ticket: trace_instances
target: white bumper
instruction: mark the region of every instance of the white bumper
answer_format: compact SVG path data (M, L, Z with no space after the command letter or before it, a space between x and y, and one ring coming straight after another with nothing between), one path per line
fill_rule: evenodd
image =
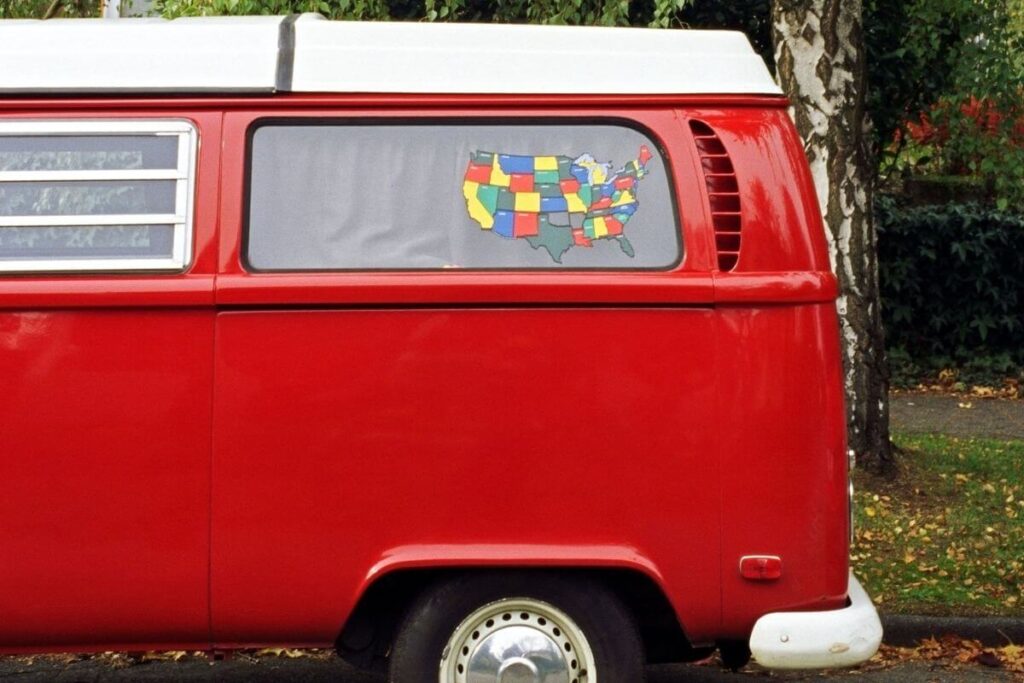
M775 669L812 669L846 667L865 661L874 655L881 643L882 629L878 615L870 599L858 581L851 573L849 578L848 593L851 604L843 609L817 612L782 612L767 614L756 622L750 638L750 650L755 661L765 667Z

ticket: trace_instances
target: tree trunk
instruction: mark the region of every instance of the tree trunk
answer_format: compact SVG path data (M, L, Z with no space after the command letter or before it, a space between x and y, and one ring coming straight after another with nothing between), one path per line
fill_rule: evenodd
M828 234L831 262L841 287L837 306L840 314L847 407L849 447L855 451L859 465L885 471L893 465L889 435L888 377L879 299L876 236L871 209L874 178L869 119L865 109L866 71L862 24L862 0L772 0L773 40L780 84L793 103L793 115L808 156Z

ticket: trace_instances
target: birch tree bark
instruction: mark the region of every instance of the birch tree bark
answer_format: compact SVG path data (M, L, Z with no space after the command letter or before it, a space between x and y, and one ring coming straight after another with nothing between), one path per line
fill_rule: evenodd
M772 28L779 82L793 104L794 121L805 145L829 237L830 257L840 285L838 304L843 344L849 446L856 452L858 464L885 471L893 464L889 436L888 378L879 297L876 236L871 210L874 179L869 117L865 108L866 70L862 23L862 0L772 0Z

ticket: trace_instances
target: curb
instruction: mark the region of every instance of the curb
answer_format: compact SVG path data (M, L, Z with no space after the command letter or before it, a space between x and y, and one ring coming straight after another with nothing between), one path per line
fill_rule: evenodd
M906 615L884 615L880 615L883 628L883 640L887 645L904 646L914 646L924 639L951 635L979 641L985 646L994 647L1024 643L1024 618L1000 617L984 617L980 618L960 617L945 617Z

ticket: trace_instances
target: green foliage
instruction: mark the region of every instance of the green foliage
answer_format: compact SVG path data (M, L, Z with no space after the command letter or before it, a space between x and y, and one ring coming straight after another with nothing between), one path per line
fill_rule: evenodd
M929 113L920 117L920 123L908 123L910 137L900 156L900 161L917 175L942 176L958 175L963 178L973 180L987 189L987 194L1001 209L1024 204L1024 104L999 104L999 100L989 99L945 97Z
M158 0L156 7L159 13L168 18L187 16L228 15L280 15L310 12L316 12L332 19L372 20L384 20L392 18L406 18L401 13L403 9L407 9L414 3L389 2L385 0Z
M972 176L988 186L1001 209L1024 202L1024 14L1024 0L869 0L865 10L865 27L869 66L869 106L876 132L876 146L883 174L897 167L907 173Z
M38 19L54 17L91 17L98 16L100 12L100 0L0 0L0 19L7 19L30 18Z
M317 12L334 19L390 19L621 26L644 26L664 28L687 27L733 29L746 32L769 65L773 67L770 25L770 0L739 0L732 2L716 0L563 0L409 0L161 0L157 6L164 17L230 14L285 14L299 12Z
M980 9L973 0L866 0L864 12L865 47L868 65L868 103L876 138L876 151L881 153L881 161L888 162L883 151L901 128L908 117L930 108L950 85L951 76L961 57L962 46L977 32L981 23Z
M500 0L494 2L484 2L477 0L426 0L428 8L427 19L517 23L623 26L630 25L630 3L625 0ZM432 18L431 9L436 8L437 16ZM445 8L450 8L448 14L444 13Z
M891 374L891 383L894 388L913 389L923 384L927 386L941 386L953 391L966 392L973 387L985 387L1002 390L1012 385L1013 380L1019 385L1024 379L1024 365L1014 359L1014 354L1006 352L999 353L977 352L964 359L945 355L930 355L915 357L901 346L887 348L887 357Z
M884 322L897 377L909 378L950 366L965 368L970 377L990 383L1015 372L1024 362L1024 245L1024 215L1015 215L975 204L900 208L891 197L878 197L875 220L879 231L880 280Z
M654 11L668 12L667 6L679 4L680 0L655 0L634 12L627 0L500 0L493 2L477 0L172 0L160 0L157 7L164 17L231 14L285 14L317 11L330 19L460 21L603 25L612 26L635 24L654 15Z

